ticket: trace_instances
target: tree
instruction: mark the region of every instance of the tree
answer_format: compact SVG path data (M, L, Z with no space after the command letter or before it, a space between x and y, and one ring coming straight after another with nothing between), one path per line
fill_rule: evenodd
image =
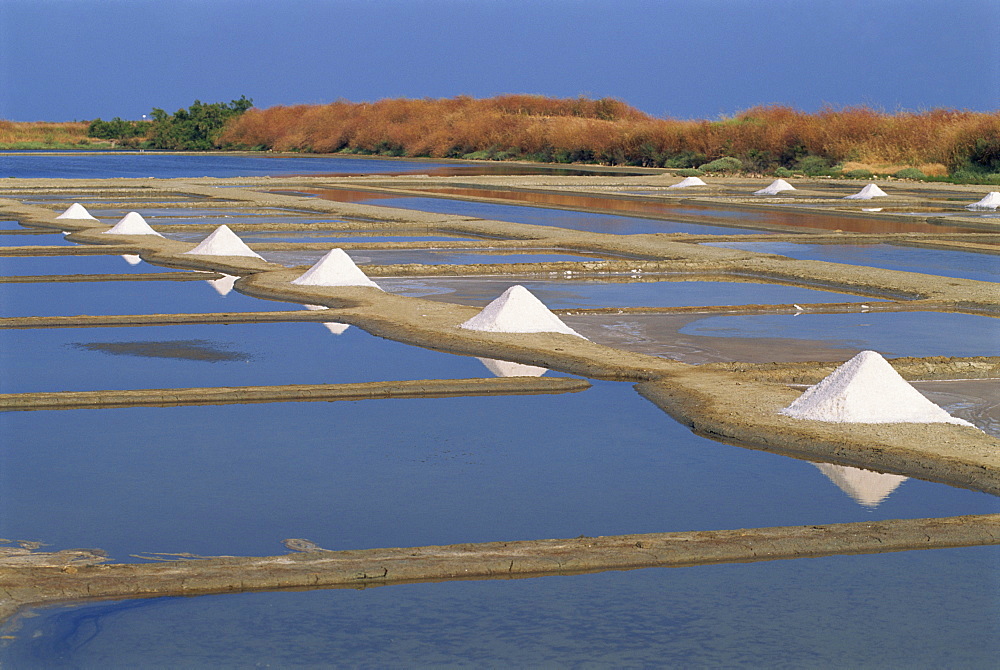
M234 100L229 103L203 103L196 99L189 109L180 109L171 116L158 107L152 110L152 129L148 144L149 148L172 150L209 150L215 148L217 140L229 120L239 116L252 107L252 100L242 96L239 100Z

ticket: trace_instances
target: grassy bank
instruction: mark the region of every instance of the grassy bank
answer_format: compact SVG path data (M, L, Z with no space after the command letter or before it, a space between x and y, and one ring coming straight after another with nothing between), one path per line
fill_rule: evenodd
M109 148L113 145L109 142L88 137L88 122L63 122L59 123L37 122L17 122L0 120L0 149L16 149L64 150L68 149Z

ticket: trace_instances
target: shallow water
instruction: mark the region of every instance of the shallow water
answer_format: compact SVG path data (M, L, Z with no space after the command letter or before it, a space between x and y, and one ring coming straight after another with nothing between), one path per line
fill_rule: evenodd
M697 315L643 314L566 316L562 319L576 331L598 343L697 364L714 361L781 362L829 360L846 360L862 350L875 350L886 356L994 356L1000 343L996 319L957 313L925 312L905 312L824 314L804 312L797 315L755 314L711 316Z
M765 253L777 254L801 260L816 260L952 277L995 282L1000 281L1000 255L949 250L928 249L884 244L849 245L805 244L782 242L720 242L706 245Z
M270 311L300 308L288 303L252 298L234 291L222 296L208 281L123 281L92 282L52 282L3 284L0 316L26 316L154 314L260 311ZM224 280L219 280L220 290L224 290ZM124 267L128 264L123 260L119 259Z
M492 174L587 174L587 171L519 165L458 165L416 160L368 158L320 155L244 155L193 153L187 154L171 154L154 152L107 154L88 152L70 152L48 155L5 151L3 158L3 176L19 178L80 178L151 177L160 178L265 176L378 174L429 174L438 176Z
M118 274L175 272L182 271L151 264L140 260L136 263L132 263L121 255L83 255L79 256L0 256L0 275L5 276L29 275ZM132 261L136 260L134 255L129 255Z
M0 246L67 246L74 244L67 241L61 233L52 233L50 234L4 234L0 235Z
M539 279L527 277L494 278L480 277L423 277L377 278L377 283L384 290L401 295L470 305L483 306L511 286L517 284L523 285L551 309L610 307L659 307L838 302L872 302L877 300L841 293L778 285L740 282L711 282L661 278L646 273L641 280L618 277L619 281L593 278L581 279Z
M349 202L362 202L366 204L446 214L452 214L486 219L547 226L553 226L590 232L614 234L663 233L684 233L704 235L723 235L761 233L765 232L750 229L683 223L618 215L601 214L536 207L497 204L435 198L423 198L417 197L397 198L378 196L364 192L339 191L335 188L325 191L316 191L325 199L339 200L350 197Z
M504 263L536 263L566 261L579 261L597 258L616 258L611 254L601 256L584 254L556 253L541 251L535 253L519 250L515 251L463 249L351 249L349 254L356 264L390 265L415 263L429 265L443 264L456 265ZM259 253L267 261L288 266L312 265L328 252L324 250L301 250L299 251L263 251Z
M441 353L375 337L353 326L336 335L321 323L211 324L164 326L34 329L0 330L0 393L24 392L294 384L322 384L417 379L464 378L494 376L475 358ZM127 415L115 415L111 418L128 419Z
M334 664L344 667L678 667L869 668L992 667L1000 653L1000 581L983 577L996 573L1000 547L981 547L888 554L606 573L569 577L404 585L381 588L240 594L99 603L43 610L38 617L25 619L18 637L0 656L12 667L316 667Z
M810 524L1000 512L997 497L911 479L902 483L876 508L860 505L809 462L717 443L695 435L635 393L630 384L598 381L592 389L572 394L239 405L18 412L0 413L0 427L8 437L2 449L6 498L0 538L43 540L56 549L83 546L105 548L117 562L139 552L189 552L205 555L266 555L284 552L283 538L307 538L327 549L384 547L683 530Z

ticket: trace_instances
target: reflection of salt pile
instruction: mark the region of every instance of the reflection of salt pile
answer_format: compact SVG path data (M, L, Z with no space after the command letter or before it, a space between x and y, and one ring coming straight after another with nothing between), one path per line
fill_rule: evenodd
M954 417L927 399L903 379L879 353L872 351L862 351L817 384L808 389L781 413L795 418L844 423L953 423L971 426L968 422Z
M206 280L219 295L224 296L228 295L233 289L235 283L239 277L224 274L221 278L213 280Z
M516 285L510 287L500 296L491 302L477 315L461 324L460 327L471 330L491 332L523 333L554 332L583 337L566 325L541 302L523 286Z
M159 233L152 229L142 216L136 212L130 212L108 230L103 232L103 234L132 235L149 235L163 237Z
M543 375L549 370L546 368L513 362L487 358L477 358L488 370L498 377L538 377Z
M337 322L323 322L322 325L326 327L332 334L339 335L346 331L351 325ZM330 308L325 306L308 304L302 305L307 309L311 311L325 310Z
M263 260L261 256L252 250L227 226L223 224L219 227L194 248L182 253L194 255L235 256L259 258Z
M89 213L85 207L78 203L74 203L65 211L54 218L59 219L90 220L98 220Z
M697 177L687 177L680 182L672 185L667 188L681 188L695 186L707 186L706 182L701 179Z
M888 473L880 473L863 469L826 463L813 463L817 468L840 489L861 505L870 508L875 508L891 494L900 484L908 479L904 476Z
M773 181L770 185L763 189L754 192L753 195L775 195L782 191L797 190L786 181L782 179L778 179Z
M990 192L983 198L977 202L966 206L966 209L973 210L997 210L1000 205L1000 192Z
M860 199L864 200L871 199L874 197L887 197L887 194L875 184L871 183L866 186L858 193L844 197L843 199Z
M370 279L357 266L347 253L337 247L326 254L308 270L296 279L292 280L291 284L304 285L331 286L366 286L379 288L377 284Z
M130 254L126 254L121 256L128 264L133 265L137 265L143 261L139 255Z

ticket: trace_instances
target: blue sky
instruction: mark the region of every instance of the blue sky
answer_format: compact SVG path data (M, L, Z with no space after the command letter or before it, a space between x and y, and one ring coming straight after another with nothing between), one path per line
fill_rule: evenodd
M248 96L260 107L336 100L367 101L395 97L485 97L505 93L529 93L560 97L617 97L657 117L716 118L760 104L785 104L811 112L828 103L836 107L865 104L889 111L942 107L987 111L1000 110L1000 0L482 0L0 0L0 118L26 121L140 117L156 106L172 112L198 99L210 103Z

